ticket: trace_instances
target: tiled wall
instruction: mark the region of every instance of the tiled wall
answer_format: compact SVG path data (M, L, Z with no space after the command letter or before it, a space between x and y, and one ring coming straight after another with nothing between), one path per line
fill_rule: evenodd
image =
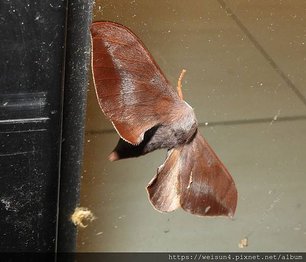
M145 188L166 156L166 150L157 151L143 157L108 163L107 156L117 143L118 136L103 115L98 106L92 84L90 82L88 105L84 167L81 192L81 205L90 208L98 218L85 229L79 229L78 251L239 251L238 242L247 236L249 244L244 251L306 251L306 207L304 203L306 195L306 40L306 1L264 1L184 0L152 1L148 0L112 1L96 0L94 21L106 20L118 22L130 28L145 44L170 81L175 85L182 68L187 68L187 73L183 82L184 99L194 107L200 126L200 130L234 177L239 193L238 207L234 218L206 218L189 215L180 210L167 214L161 214L154 210L148 201Z

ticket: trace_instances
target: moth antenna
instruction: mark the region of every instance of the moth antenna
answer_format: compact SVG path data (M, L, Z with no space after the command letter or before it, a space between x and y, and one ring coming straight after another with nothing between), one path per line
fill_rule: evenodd
M178 82L177 90L179 97L183 100L182 85L182 80L186 72L186 71L187 70L183 69L179 77Z

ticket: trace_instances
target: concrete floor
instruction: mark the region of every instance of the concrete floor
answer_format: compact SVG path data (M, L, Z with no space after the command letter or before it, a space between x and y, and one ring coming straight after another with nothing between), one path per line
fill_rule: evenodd
M264 1L185 0L153 1L149 0L111 1L96 0L94 21L106 20L118 22L132 29L146 45L174 87L182 68L188 69L183 84L184 99L193 106L201 126L201 131L234 177L239 193L238 207L233 220L224 217L206 218L191 215L180 210L167 214L162 214L154 210L148 201L145 187L155 174L158 166L163 163L167 151L161 150L137 159L130 159L112 163L107 161L107 156L117 143L118 137L111 125L104 117L98 106L92 84L89 89L84 168L81 191L81 205L90 208L97 218L85 229L79 229L77 251L241 251L238 246L240 240L247 237L250 244L242 251L306 251L306 207L304 203L306 196L306 52L306 1Z

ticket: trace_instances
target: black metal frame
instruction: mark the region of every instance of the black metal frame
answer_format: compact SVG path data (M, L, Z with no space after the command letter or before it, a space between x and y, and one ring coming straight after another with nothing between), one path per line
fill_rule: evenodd
M82 165L84 126L90 43L89 34L92 12L92 0L63 0L41 1L8 0L0 2L0 33L1 37L0 62L0 251L13 252L27 251L38 252L75 251L76 229L70 220L70 216L79 202L80 177Z

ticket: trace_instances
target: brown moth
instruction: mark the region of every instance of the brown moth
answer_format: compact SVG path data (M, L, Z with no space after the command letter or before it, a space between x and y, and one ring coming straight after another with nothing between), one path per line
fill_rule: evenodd
M92 69L96 93L100 107L105 115L112 123L121 138L116 147L109 157L111 161L132 157L138 157L154 150L163 148L168 149L167 157L164 163L159 167L156 175L149 184L147 189L151 203L157 211L169 212L181 207L186 211L201 216L213 216L222 215L233 216L237 203L237 191L231 175L199 132L196 118L192 107L188 105L171 85L141 41L127 28L114 22L96 22L91 25L92 45Z

